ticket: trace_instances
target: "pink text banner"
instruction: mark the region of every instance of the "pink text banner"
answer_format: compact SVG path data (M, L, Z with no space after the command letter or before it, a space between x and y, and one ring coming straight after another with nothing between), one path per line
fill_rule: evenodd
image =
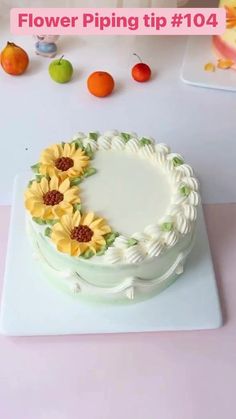
M226 23L226 13L224 8L120 8L13 8L11 11L11 32L15 35L30 35L34 34L41 35L49 34L62 35L172 35L206 35L221 34L225 31Z

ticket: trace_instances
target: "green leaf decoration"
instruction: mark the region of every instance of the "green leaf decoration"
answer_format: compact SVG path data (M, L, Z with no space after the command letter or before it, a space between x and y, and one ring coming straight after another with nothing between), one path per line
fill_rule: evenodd
M31 187L31 186L34 181L34 179L33 179L29 181L28 184L28 188Z
M50 220L47 220L47 224L48 224L52 226L56 224L59 220L54 220L56 219L52 220L54 219Z
M83 257L84 259L88 259L95 255L95 254L92 250L88 249L89 250L85 250L87 251L85 252L80 256Z
M39 173L40 163L39 163L32 165L31 168L34 173Z
M105 246L102 246L100 250L97 252L96 253L97 256L102 256L105 252L107 249L107 245L103 245Z
M64 147L66 143L65 142L61 142L61 145L64 149Z
M172 160L174 167L176 167L182 165L184 163L183 159L182 159L178 157L174 157Z
M73 205L73 210L74 212L77 211L81 212L82 207L81 203L77 203Z
M41 179L46 176L42 175L36 174L35 178L38 184L39 182L40 184Z
M98 137L98 133L94 132L90 132L88 136L89 136L89 139L91 139L95 141L97 141Z
M126 143L130 140L132 136L131 135L131 134L123 132L121 132L121 136L122 138L125 142Z
M111 246L115 240L117 236L118 238L119 234L118 232L112 232L111 233L107 233L105 236L104 234L104 238L106 242L107 246Z
M91 167L87 168L86 168L84 172L84 175L83 175L85 178L95 174L97 171L95 168Z
M71 179L70 184L70 186L75 186L79 185L82 181L82 178L80 177L75 178Z
M138 242L138 240L134 238L129 238L127 243L128 247L130 247L136 245Z
M183 196L187 196L185 197L189 196L189 195L191 191L190 187L186 186L188 185L184 185L180 187L180 194Z
M146 145L152 145L152 141L150 139L143 137L140 139L140 144L142 147Z
M49 227L46 228L44 233L46 237L51 237L51 235L52 229Z
M75 148L77 149L81 148L80 149L84 150L84 146L83 145L82 140L79 139L74 141L71 143L75 144Z
M88 144L84 150L86 155L92 160L94 158L94 154L92 148L90 144Z
M40 218L36 217L32 217L32 220L35 222L40 225L44 225L47 224L47 221L44 220Z
M161 230L164 232L169 232L173 230L173 223L171 222L166 222L161 225Z

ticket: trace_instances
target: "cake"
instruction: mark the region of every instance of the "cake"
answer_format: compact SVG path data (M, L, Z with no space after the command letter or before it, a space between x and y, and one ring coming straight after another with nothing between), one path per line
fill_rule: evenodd
M43 150L38 162L32 166L34 174L26 189L24 199L26 211L27 232L34 248L34 255L39 260L40 270L44 276L64 291L72 295L100 301L121 302L139 301L160 292L173 283L183 271L185 261L193 245L199 199L198 182L194 176L193 171L180 154L172 153L166 144L156 142L150 137L140 137L136 134L114 130L105 132L102 136L99 132L78 133L71 140L53 145Z
M213 44L217 54L219 58L231 60L236 64L236 0L220 0L220 7L225 7L226 11L226 30L223 35L217 35L213 36Z

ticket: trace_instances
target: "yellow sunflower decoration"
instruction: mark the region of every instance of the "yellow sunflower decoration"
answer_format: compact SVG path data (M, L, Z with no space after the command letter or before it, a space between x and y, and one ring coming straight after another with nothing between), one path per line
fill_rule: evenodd
M45 221L50 220L57 219L66 214L73 212L73 205L80 203L79 191L78 187L74 186L71 187L69 178L62 180L55 176L53 176L50 180L43 176L39 183L35 179L25 192L25 206L34 218L38 218Z
M65 143L64 145L60 144L55 144L48 148L43 151L40 158L39 165L39 172L43 175L47 175L51 177L56 175L63 179L67 177L72 178L78 177L83 173L84 169L88 166L89 162L89 158L81 148L76 148L75 143Z
M92 212L82 215L77 211L73 214L69 214L62 216L58 223L57 223L52 227L51 236L52 241L56 244L57 249L61 252L66 253L72 256L79 256L84 254L89 251L94 254L100 250L106 243L104 235L111 232L111 228L108 226L103 218L98 218Z

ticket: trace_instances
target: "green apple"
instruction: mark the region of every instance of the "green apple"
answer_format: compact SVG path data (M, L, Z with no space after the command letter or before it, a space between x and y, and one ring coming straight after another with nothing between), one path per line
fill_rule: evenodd
M49 68L49 73L51 78L56 82L61 83L65 83L70 81L73 73L73 69L72 64L67 60L62 58L65 56L63 56L59 59L54 60L50 63Z

